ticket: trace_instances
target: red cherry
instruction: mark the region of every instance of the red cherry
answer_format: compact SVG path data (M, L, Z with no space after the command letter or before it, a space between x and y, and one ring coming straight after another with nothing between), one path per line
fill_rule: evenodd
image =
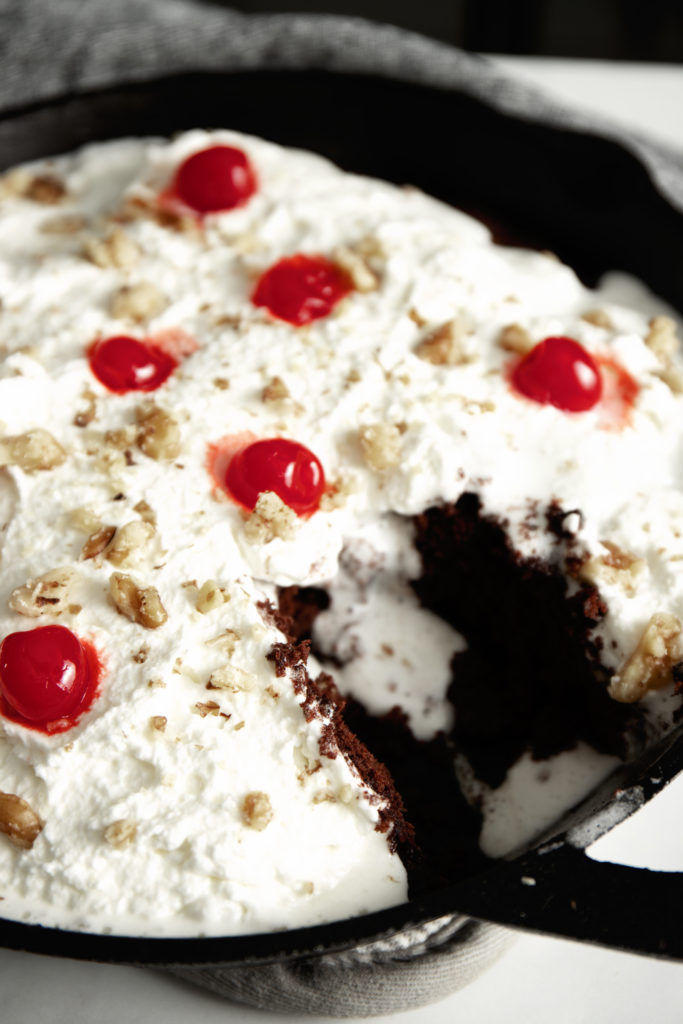
M185 160L177 170L171 190L184 204L202 214L229 210L242 205L253 195L257 188L256 175L245 153L237 148L225 145L216 145L197 152Z
M310 514L317 508L325 486L325 480L323 468L319 460L309 449L295 441L282 438L272 438L254 442L238 452L231 458L225 473L225 485L228 492L236 501L251 510L256 504L259 494L265 491L273 491L300 516Z
M602 378L595 360L579 343L568 337L547 337L537 344L515 367L512 374L512 383L521 394L541 404L550 404L563 411L580 412L593 408L600 399L602 392Z
M175 359L153 344L126 336L115 336L96 342L91 348L89 354L90 368L99 381L112 392L121 393L132 391L142 391L147 392L155 390L163 384L178 365Z
M9 707L9 717L17 716L36 726L43 726L74 715L82 706L92 682L92 660L86 647L67 627L50 625L26 631L12 633L5 637L0 646L0 694Z
M253 305L266 307L273 316L299 326L328 315L337 303L353 289L345 273L334 263L322 256L309 256L302 254L296 254L282 259L267 270L259 280L252 297Z

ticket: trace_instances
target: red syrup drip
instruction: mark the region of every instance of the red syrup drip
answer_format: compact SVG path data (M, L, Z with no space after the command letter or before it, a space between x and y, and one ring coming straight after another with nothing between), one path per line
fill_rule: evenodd
M226 145L216 145L199 151L187 158L178 168L165 198L175 198L187 207L201 215L231 210L245 204L257 190L257 180L256 175L246 155L242 150Z
M591 410L600 400L604 384L596 361L579 343L568 337L547 337L537 344L515 365L511 376L512 384L519 393L540 404L553 406L565 412L581 412Z
M215 447L212 459L212 474L222 489L236 502L250 511L254 508L260 494L265 491L272 491L299 516L306 517L316 511L325 488L325 477L323 467L315 454L298 442L283 438L272 438L255 441L235 450L230 444L230 439Z
M49 734L65 732L76 724L80 716L89 709L97 693L102 670L98 655L92 643L79 638L64 626L51 625L9 634L0 645L0 710L3 716L24 726Z
M110 391L120 394L132 391L150 392L159 388L168 378L178 365L178 361L161 348L149 341L143 341L124 335L107 338L96 342L90 348L88 355L91 370L96 378Z
M352 284L343 270L333 262L322 256L309 256L302 254L294 254L279 261L267 270L259 280L252 296L252 302L255 306L264 307L275 317L298 327L329 315L337 304L352 291Z

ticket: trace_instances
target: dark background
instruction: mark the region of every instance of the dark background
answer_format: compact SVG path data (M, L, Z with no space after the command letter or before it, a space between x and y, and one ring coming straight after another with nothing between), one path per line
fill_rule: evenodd
M229 6L246 13L287 12L292 11L354 15L402 26L470 50L496 53L677 62L683 62L683 0L326 0L212 0L215 4Z

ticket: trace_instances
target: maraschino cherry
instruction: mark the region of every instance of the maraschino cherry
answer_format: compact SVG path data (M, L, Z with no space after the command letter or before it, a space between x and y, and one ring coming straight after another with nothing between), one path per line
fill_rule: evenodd
M188 207L201 214L206 214L230 210L246 203L257 189L256 175L245 153L240 149L226 145L215 145L194 153L178 167L170 192Z
M349 278L339 266L323 256L310 256L299 253L283 258L268 269L260 278L252 296L253 305L267 308L272 315L297 327L330 314L333 308L353 289Z
M550 405L567 412L582 412L592 409L600 400L602 393L602 378L596 361L578 342L568 337L559 336L545 338L521 359L512 372L512 382L517 391L539 404Z
M149 342L122 335L107 338L96 342L89 351L90 368L97 379L110 391L121 394L131 391L149 392L157 389L163 384L178 365L177 361L160 348Z
M299 516L307 516L316 510L325 487L325 478L322 465L314 453L298 442L283 438L270 438L257 441L243 448L232 457L225 472L225 487L232 498L247 509L252 510L256 504L259 494L265 491L272 491Z
M30 630L12 633L5 637L0 646L0 693L3 715L47 732L63 732L75 723L75 716L86 710L94 696L98 681L99 669L97 655L90 644L81 640L65 626L49 625Z

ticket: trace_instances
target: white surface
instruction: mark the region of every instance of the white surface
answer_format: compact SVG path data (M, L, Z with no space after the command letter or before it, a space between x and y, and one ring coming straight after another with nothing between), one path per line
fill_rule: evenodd
M557 99L564 100L591 112L601 114L628 127L635 128L662 142L680 142L683 146L683 120L680 115L683 105L683 71L680 66L663 64L651 65L626 62L605 62L589 60L569 60L550 58L524 58L496 56L495 61L505 70L543 88Z
M504 958L469 988L429 1008L379 1020L399 1020L405 1024L440 1024L451 1020L521 1024L600 1022L604 1024L630 1024L644 1020L655 1006L658 1024L679 1024L681 1017L680 992L683 967L546 938L522 934ZM287 1019L234 1006L164 976L134 969L68 962L0 950L0 989L3 994L2 1019L15 1024L90 1024L117 1024L122 1018L154 1024L185 1024L190 1020L273 1024ZM683 122L678 113L683 105L683 69L579 62L504 58L502 65L548 86L554 93L606 114L619 115L624 122L683 147ZM660 867L664 841L680 854L683 837L669 826L666 840L658 823L660 803L683 808L683 779L678 780L632 820L618 827L609 840L609 857L616 859L638 839L637 863Z

